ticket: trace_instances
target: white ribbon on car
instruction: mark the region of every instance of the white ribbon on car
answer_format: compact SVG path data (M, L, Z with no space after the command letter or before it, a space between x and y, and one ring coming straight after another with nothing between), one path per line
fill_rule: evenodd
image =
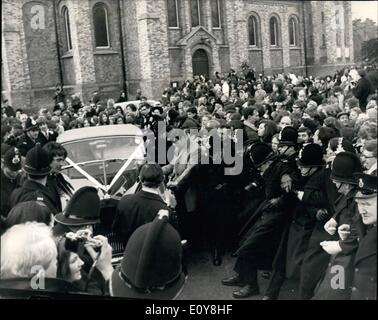
M107 190L110 190L112 186L116 183L119 178L127 168L134 159L138 152L140 152L144 150L139 150L143 144L144 143L142 143L138 145L138 146L134 151L132 154L126 161L114 177L108 187Z
M105 186L100 183L94 178L84 170L78 165L69 158L67 156L66 160L70 165L86 178L96 186L102 190L103 190L106 194L107 190L106 186Z
M106 194L117 181L119 178L127 168L134 159L137 154L144 150L140 150L143 145L143 143L141 143L134 151L132 154L126 161L114 177L109 185L110 186L106 186L97 181L97 180L80 167L79 165L74 162L68 157L66 159L67 163L70 165L86 178L96 186L102 190Z

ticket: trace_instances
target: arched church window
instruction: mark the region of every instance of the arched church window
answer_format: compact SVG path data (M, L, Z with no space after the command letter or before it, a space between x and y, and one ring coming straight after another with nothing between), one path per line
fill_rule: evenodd
M93 19L95 38L95 42L96 48L106 48L110 47L109 38L108 14L108 12L106 6L102 3L97 3L93 8Z

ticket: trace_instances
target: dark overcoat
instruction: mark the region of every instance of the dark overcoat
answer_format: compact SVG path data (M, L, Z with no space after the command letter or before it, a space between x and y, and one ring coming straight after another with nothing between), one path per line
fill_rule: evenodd
M302 199L295 210L292 222L290 225L287 244L286 265L286 276L289 278L300 274L300 269L306 252L308 248L310 238L316 223L316 215L319 209L325 208L328 206L326 193L324 188L325 180L325 172L323 168L321 168L312 175L304 185L304 194Z
M367 231L367 233L359 243L359 247L356 254L354 265L354 277L351 298L353 300L377 300L377 226L375 225Z
M312 231L307 250L303 259L300 274L300 280L298 294L298 298L301 300L309 300L313 295L314 289L327 268L330 259L330 255L324 251L320 244L323 241L329 241L337 239L336 235L333 236L327 233L324 229L324 224L335 214L335 202L340 195L338 193L335 185L330 178L331 168L327 166L324 171L324 188L327 199L327 204L326 208L328 213L329 214L320 221L316 221L315 225Z
M358 237L363 235L364 230L358 213L358 209L355 200L356 189L352 189L347 196L343 195L335 202L335 215L332 217L337 221L338 225L346 224L350 225L352 229L357 230L345 240L339 240L339 244L342 249L340 253L331 256L327 269L324 274L324 276L315 290L314 300L346 300L350 299L353 276L354 264L355 255L358 247ZM341 278L343 283L336 287L332 287L335 283L336 275L335 270L342 270L343 274L339 273L338 274Z
M116 210L116 214L113 226L113 230L122 240L126 244L131 235L136 229L142 225L152 221L161 209L169 210L167 205L159 195L141 190L141 191L131 195L125 195L119 202Z

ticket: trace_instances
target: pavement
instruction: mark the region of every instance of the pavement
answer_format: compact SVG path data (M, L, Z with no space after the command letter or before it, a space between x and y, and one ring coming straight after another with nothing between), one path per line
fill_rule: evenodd
M177 300L235 300L232 295L233 291L238 289L238 287L232 287L221 285L221 279L234 275L233 269L236 258L231 257L230 251L223 256L223 263L219 266L215 266L213 265L210 251L200 251L202 252L189 253L187 261L188 277L184 288ZM296 300L296 292L294 289L294 284L289 281L285 281L280 293L279 300ZM259 271L258 280L260 288L260 294L255 296L250 297L242 300L262 300L266 288L269 280L261 277L261 271Z

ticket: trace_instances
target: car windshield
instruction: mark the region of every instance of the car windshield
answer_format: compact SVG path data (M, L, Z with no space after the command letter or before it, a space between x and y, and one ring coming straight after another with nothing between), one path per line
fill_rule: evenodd
M128 159L133 153L138 146L142 142L142 138L133 136L124 136L122 137L104 137L87 140L80 140L64 144L68 154L68 157L74 162L78 164L85 162L89 162L104 161L116 159ZM139 154L137 158L142 157Z
M103 184L108 184L118 172L125 162L134 152L143 141L142 137L130 136L106 137L82 140L63 144L67 151L68 158L80 166L83 170ZM139 148L140 151L136 152L133 159L122 176L130 183L136 179L137 173L137 161L143 159L144 155L142 149ZM83 175L67 163L67 166L64 171L70 179L83 179ZM134 177L130 179L130 174Z

